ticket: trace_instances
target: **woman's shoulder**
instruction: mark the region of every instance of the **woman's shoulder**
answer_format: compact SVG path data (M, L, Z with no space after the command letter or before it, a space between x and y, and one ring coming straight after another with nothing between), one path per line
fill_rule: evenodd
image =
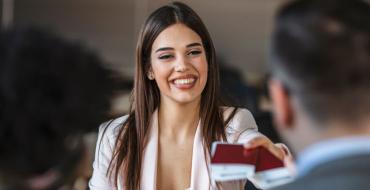
M99 130L99 136L116 137L118 134L123 125L123 123L127 120L128 116L129 115L125 115L120 117L119 117L105 122L100 125Z
M257 125L254 118L252 114L249 110L245 108L227 107L222 107L224 118L226 122L229 119L227 126L227 130L231 130L239 132L242 132L248 129L256 129L257 131ZM233 116L231 116L233 112L235 112ZM231 115L230 120L229 118Z

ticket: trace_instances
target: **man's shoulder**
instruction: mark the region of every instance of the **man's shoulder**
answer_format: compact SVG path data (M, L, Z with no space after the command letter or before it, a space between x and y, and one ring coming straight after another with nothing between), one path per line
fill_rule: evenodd
M332 183L330 177L329 178L322 176L321 177L321 178L309 175L301 177L298 178L294 181L290 183L271 189L272 190L314 190L327 190L327 185L328 183Z
M272 189L273 190L298 190L296 189L303 190L326 190L330 189L341 190L364 189L370 189L370 182L369 184L370 175L363 176L359 175L356 176L344 174L339 175L323 176L309 176L303 177L291 183Z
M294 190L298 189L303 190L324 190L331 189L340 190L363 189L370 189L370 185L369 181L370 177L370 155L354 155L348 157L322 164L314 168L311 172L304 176L297 178L294 182L272 189L275 190Z

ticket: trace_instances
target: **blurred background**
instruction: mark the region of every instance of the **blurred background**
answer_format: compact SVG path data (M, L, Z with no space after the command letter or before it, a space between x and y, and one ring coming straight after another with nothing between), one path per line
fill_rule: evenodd
M135 48L138 32L146 17L155 9L169 1L166 0L62 0L1 0L1 26L4 28L12 25L21 26L35 25L50 28L65 37L81 41L96 50L111 67L117 70L129 79L133 78ZM215 43L218 59L224 66L237 72L240 76L240 82L257 87L264 81L267 72L266 68L268 39L273 25L272 21L275 10L284 0L183 0L199 14L205 23ZM127 112L127 99L121 101L120 105L116 105L117 112Z
M112 113L113 117L125 114L128 110L129 103L128 99L134 72L135 47L139 29L147 16L155 9L169 1L165 0L40 0L0 0L1 27L6 28L12 26L25 26L34 25L48 28L67 38L80 41L92 48L107 62L107 66L120 72L127 82L122 87L122 95L115 99ZM182 0L197 12L205 23L214 41L218 58L221 65L221 74L222 92L226 102L250 109L256 118L260 130L274 141L281 141L273 128L271 118L265 83L268 71L266 67L269 36L273 26L273 18L275 11L284 0ZM95 136L93 134L88 140L91 144L91 156L94 151ZM91 166L91 158L86 167ZM88 175L91 169L86 169Z

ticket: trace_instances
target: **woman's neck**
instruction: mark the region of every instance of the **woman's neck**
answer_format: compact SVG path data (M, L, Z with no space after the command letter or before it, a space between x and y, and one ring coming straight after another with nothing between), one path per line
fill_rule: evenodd
M189 138L193 138L194 137L199 120L200 100L192 102L185 104L178 104L171 102L162 101L158 111L159 134L161 137L170 138L174 140L179 143L184 141Z

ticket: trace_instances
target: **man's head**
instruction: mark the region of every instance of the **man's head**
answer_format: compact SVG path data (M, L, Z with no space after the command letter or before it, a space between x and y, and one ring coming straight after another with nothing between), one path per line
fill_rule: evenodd
M0 177L0 187L3 183L20 186L10 189L22 189L22 184L28 187L24 189L31 189L31 183L37 187L46 186L50 189L56 189L57 186L67 182L74 176L74 172L84 152L84 147L81 141L81 136L96 129L100 122L108 119L111 98L114 90L112 72L104 68L100 59L91 51L77 44L66 41L50 33L37 29L17 29L0 32Z
M276 118L280 126L303 129L308 133L322 131L332 131L329 127L343 127L349 131L357 131L362 128L364 123L369 121L370 111L370 6L368 2L360 0L301 0L288 3L277 13L276 26L273 34L271 54L271 69L273 77L270 83L271 94L275 105ZM308 136L315 134L302 134ZM302 136L296 137L302 140Z

